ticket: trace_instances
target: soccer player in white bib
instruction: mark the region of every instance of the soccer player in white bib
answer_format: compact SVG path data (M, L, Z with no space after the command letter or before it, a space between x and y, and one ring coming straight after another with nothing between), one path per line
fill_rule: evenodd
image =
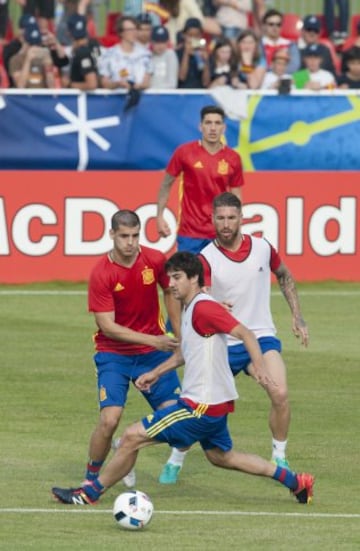
M243 234L241 230L242 216L241 203L236 195L226 192L217 196L213 202L213 221L216 233L216 239L202 250L200 256L204 268L205 284L212 296L227 307L235 318L242 320L245 325L255 333L264 357L264 361L276 385L263 385L271 401L269 420L269 424L272 435L272 461L280 466L289 467L286 457L286 450L290 419L290 409L285 365L281 355L281 342L276 336L276 331L270 310L271 272L275 274L281 290L289 305L292 316L292 328L295 336L299 337L304 347L308 345L308 328L302 316L294 279L275 249L266 239ZM228 341L229 362L234 376L242 371L254 377L254 367L244 344L229 334Z
M181 350L177 349L172 356L152 370L139 376L135 385L142 391L150 391L160 376L173 370L185 363L182 391L176 404L155 411L126 429L114 456L97 478L90 483L79 488L52 488L53 494L60 502L73 505L84 505L95 504L104 492L127 474L135 464L139 450L149 445L165 443L186 450L198 441L208 460L215 466L273 479L279 482L291 491L299 503L305 504L312 501L314 478L310 473L295 473L286 468L274 464L258 456L234 450L226 418L234 409L234 402L238 396L233 376L228 361L226 334L230 333L234 338L243 340L252 360L254 376L259 383L270 386L274 384L265 364L257 339L252 332L209 295L200 291L204 284L202 264L197 256L188 252L177 252L166 262L165 267L170 280L170 288L175 298L181 301L183 306L181 336Z

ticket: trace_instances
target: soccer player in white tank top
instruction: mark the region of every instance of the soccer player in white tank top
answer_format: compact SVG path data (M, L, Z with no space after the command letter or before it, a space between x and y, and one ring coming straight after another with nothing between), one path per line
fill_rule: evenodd
M277 252L265 239L242 234L241 229L242 216L241 203L233 194L227 192L215 197L213 204L213 220L217 238L200 252L200 257L205 271L205 284L213 297L228 307L235 318L241 319L246 326L254 332L264 355L264 361L276 385L263 385L271 400L269 424L272 435L272 461L279 465L287 467L286 450L290 418L290 410L285 365L281 356L281 343L276 337L276 331L270 310L271 272L275 275L292 313L292 325L295 336L300 338L303 345L308 346L308 328L302 316L294 280L290 272L282 262ZM228 335L229 362L234 375L241 371L254 376L251 360L242 343Z

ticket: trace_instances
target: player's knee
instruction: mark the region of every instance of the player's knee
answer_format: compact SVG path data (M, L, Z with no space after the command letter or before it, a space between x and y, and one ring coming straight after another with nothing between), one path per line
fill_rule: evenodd
M113 413L105 415L102 415L101 418L100 423L102 432L109 437L113 435L117 428L120 420L121 415L117 413L113 412Z
M217 448L213 448L213 449L205 451L206 456L210 463L215 466L218 467L226 468L227 467L226 462L226 454Z
M280 385L273 389L273 390L270 395L271 400L274 405L280 407L282 407L287 406L288 402L288 391L286 386L284 385Z
M127 427L122 435L121 440L121 446L126 447L133 449L136 449L149 440L150 440L147 435L141 423L136 423Z

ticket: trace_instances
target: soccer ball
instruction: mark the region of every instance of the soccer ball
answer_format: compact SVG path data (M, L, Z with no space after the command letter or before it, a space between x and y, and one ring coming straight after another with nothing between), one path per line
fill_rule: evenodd
M150 521L152 517L154 508L150 498L145 493L135 490L122 493L115 500L113 508L113 516L120 527L127 529L136 530L144 528Z

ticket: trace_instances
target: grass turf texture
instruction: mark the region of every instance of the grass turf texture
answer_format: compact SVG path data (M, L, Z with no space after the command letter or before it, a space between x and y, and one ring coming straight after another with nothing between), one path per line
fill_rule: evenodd
M358 479L359 358L358 327L360 301L360 284L329 283L299 285L303 313L310 327L311 344L308 350L303 349L292 335L288 307L275 286L272 301L274 317L284 348L284 357L287 364L293 418L287 452L293 469L312 471L316 477L314 504L302 507L279 485L272 481L214 468L207 462L197 445L189 452L177 486L162 486L156 481L169 449L163 445L140 452L137 467L137 488L149 494L155 506L153 521L144 532L124 532L115 525L110 511L115 497L125 489L120 483L110 490L95 508L78 508L63 506L51 500L50 489L53 485L76 486L83 477L89 436L97 419L97 409L91 335L94 328L92 316L87 313L85 286L64 284L20 286L0 286L2 354L1 379L0 534L0 549L14 551L19 549L58 550L139 549L140 545L149 550L236 548L250 550L284 550L295 548L338 550L355 550L360 548ZM236 382L241 395L235 414L229 416L235 448L270 457L270 436L267 426L268 400L261 388L241 375ZM146 401L132 388L123 421L123 427L149 412ZM54 294L38 294L41 289ZM32 295L18 293L33 291Z

